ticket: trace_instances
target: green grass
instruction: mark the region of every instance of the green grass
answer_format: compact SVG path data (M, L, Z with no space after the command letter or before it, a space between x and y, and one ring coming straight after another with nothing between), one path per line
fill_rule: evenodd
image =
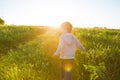
M59 80L59 58L57 57L52 57L52 56L56 49L58 44L60 34L58 29L54 29L46 27L35 27L27 26L29 27L23 26L18 26L20 27L14 26L8 26L4 27L0 27L0 76L0 80ZM73 74L73 80L119 80L120 78L120 30L100 29L87 29L75 28L73 34L82 42L86 49L86 52L82 52L78 50L76 52L75 58L75 62Z

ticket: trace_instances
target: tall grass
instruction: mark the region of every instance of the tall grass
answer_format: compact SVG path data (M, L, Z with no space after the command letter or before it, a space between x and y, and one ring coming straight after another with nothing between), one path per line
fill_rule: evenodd
M58 44L60 34L58 29L43 28L25 27L2 27L0 32L0 44L3 46L0 46L0 54L5 54L0 57L0 80L59 80L59 58L57 57L52 57L52 55L56 49ZM86 49L86 51L82 52L78 50L76 51L74 68L73 75L73 80L119 80L120 78L120 41L120 30L116 30L98 29L85 29L75 28L74 31L74 35L82 42ZM8 48L6 51L6 47ZM11 46L8 45L11 44Z

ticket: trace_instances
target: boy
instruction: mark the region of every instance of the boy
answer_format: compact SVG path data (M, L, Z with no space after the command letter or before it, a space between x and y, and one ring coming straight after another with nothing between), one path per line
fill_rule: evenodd
M62 79L67 80L72 80L72 72L71 72L73 65L74 59L76 48L77 47L83 51L86 49L82 46L82 45L72 33L71 35L72 28L72 24L69 22L65 22L61 24L61 31L62 33L60 37L60 41L57 49L55 53L54 52L54 56L61 54L60 55L60 67L61 69L60 80L64 80Z

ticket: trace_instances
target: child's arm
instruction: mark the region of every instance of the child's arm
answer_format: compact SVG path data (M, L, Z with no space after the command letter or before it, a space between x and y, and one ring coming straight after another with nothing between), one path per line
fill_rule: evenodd
M59 55L63 46L63 41L61 37L60 36L60 41L58 45L58 47L55 53L54 52L54 56Z
M85 51L85 49L82 44L78 41L78 39L74 36L76 46L83 51Z

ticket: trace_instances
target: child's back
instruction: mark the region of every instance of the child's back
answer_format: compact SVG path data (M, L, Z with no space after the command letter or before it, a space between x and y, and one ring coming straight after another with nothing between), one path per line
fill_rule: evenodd
M62 49L60 51L58 48L58 52L57 50L55 54L59 54L60 52L60 58L63 59L74 59L74 56L76 51L76 47L81 48L79 49L84 50L84 48L81 44L76 38L73 34L67 33L65 33L61 35L60 40L60 44L59 42L60 46L59 44L60 47L57 47Z

